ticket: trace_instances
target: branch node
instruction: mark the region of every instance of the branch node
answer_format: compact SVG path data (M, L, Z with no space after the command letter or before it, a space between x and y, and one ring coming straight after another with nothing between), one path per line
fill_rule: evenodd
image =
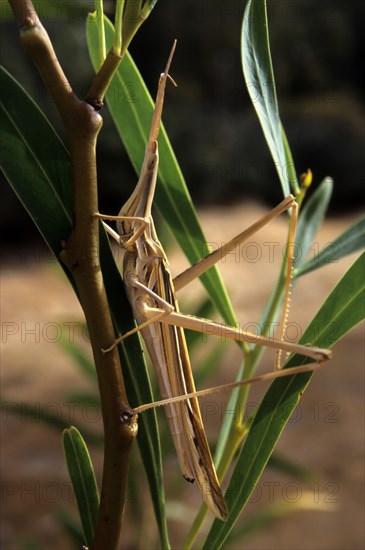
M29 16L25 18L23 23L20 26L20 30L21 32L25 31L30 30L36 27L36 22Z
M130 407L126 406L122 406L120 412L120 421L122 425L133 426L133 424L135 424L137 419L137 415L135 413Z

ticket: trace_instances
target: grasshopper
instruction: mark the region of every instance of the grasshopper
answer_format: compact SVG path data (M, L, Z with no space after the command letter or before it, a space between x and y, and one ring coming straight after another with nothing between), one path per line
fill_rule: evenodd
M215 516L223 520L227 518L227 509L214 466L203 424L197 396L205 392L196 392L183 328L218 334L235 340L252 342L288 352L298 353L312 358L319 364L330 358L330 351L286 342L247 333L238 329L180 313L175 292L206 271L234 246L242 242L272 219L288 209L293 210L290 238L292 245L288 247L288 272L286 294L287 303L290 290L290 271L293 257L296 205L294 197L290 195L269 213L229 242L224 251L218 249L177 277L173 281L168 260L156 232L151 212L157 178L159 160L157 139L159 133L166 83L168 79L174 82L168 73L176 45L175 40L164 72L160 76L154 112L140 177L134 191L117 216L95 215L103 219L117 220L117 233L105 224L108 233L115 238L124 251L123 268L123 278L126 291L137 325L134 329L118 338L105 352L109 351L122 340L137 331L141 331L147 349L156 373L163 401L156 404L164 404L181 469L186 480L192 482L196 480L204 500ZM272 373L242 382L246 384L261 380L315 369L306 365ZM155 405L137 407L138 412ZM282 327L285 323L286 311L283 315Z

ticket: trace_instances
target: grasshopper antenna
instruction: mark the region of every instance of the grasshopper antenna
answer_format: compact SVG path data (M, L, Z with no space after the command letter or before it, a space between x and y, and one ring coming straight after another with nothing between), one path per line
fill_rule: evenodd
M166 66L164 72L160 76L157 93L156 100L155 108L153 116L149 138L149 142L156 141L158 137L163 106L166 83L168 79L172 82L174 86L178 86L177 85L173 78L169 74L171 64L174 54L176 48L177 40L175 39L172 46Z

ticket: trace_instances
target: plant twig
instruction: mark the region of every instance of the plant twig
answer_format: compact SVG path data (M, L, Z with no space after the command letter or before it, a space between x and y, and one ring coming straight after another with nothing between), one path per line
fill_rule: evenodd
M117 54L111 49L108 53L102 65L94 78L90 88L86 96L85 101L91 105L97 110L100 110L103 106L105 94L109 86L113 76L118 68L122 60L122 56Z
M75 96L59 63L47 33L42 25L30 0L9 0L20 29L20 41L38 69L52 97L66 128L73 172L74 212L74 226L71 235L65 243L61 258L70 270L76 283L79 297L86 319L98 376L105 434L105 449L100 508L92 550L117 547L121 525L126 489L128 465L131 446L137 432L136 417L128 405L117 347L106 355L101 351L116 339L99 261L99 223L94 213L98 211L96 158L96 140L102 124L101 116L89 105Z
M116 18L117 26L115 30L121 35L115 38L114 44L108 53L104 61L96 75L86 96L85 100L97 110L100 110L103 106L105 94L115 73L119 66L133 38L140 27L149 16L157 0L155 1L148 1L142 8L142 0L117 0L117 11ZM120 45L120 52L114 49ZM122 24L120 29L121 20Z

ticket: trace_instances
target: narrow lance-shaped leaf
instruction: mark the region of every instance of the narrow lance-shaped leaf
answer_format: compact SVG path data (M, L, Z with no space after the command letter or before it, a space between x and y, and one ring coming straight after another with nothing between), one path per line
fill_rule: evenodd
M294 269L294 276L299 277L318 268L332 263L336 263L343 257L356 251L364 248L365 242L365 217L363 217L357 221L347 230L332 242L327 244L319 253L305 263Z
M92 543L99 507L99 494L93 468L88 450L84 441L79 431L76 428L72 427L64 431L63 438L64 451L69 473L76 499L86 542L89 547Z
M333 189L333 182L331 178L325 178L306 202L300 213L296 234L296 245L294 266L297 270L305 262L307 258L318 230L325 216L332 193Z
M241 35L241 53L244 76L253 105L256 111L277 170L282 187L284 196L288 195L291 187L295 195L299 192L299 188L294 168L291 152L280 120L270 48L266 4L265 0L248 0L244 14Z
M312 375L306 373L275 380L266 394L258 409L246 440L240 451L226 494L226 500L229 511L228 519L225 523L215 520L204 545L204 549L213 548L217 549L221 547L231 531L254 489L287 422L298 403L303 392L307 386ZM365 288L364 271L365 254L363 253L350 268L331 293L301 338L300 343L310 343L316 346L326 348L331 347L349 331L364 319ZM309 362L311 360L296 355L289 360L284 368Z
M61 241L67 239L72 229L72 199L71 168L69 155L64 145L46 118L31 98L5 69L0 68L0 137L1 141L0 156L0 166L5 176L47 243L57 258L61 248Z

